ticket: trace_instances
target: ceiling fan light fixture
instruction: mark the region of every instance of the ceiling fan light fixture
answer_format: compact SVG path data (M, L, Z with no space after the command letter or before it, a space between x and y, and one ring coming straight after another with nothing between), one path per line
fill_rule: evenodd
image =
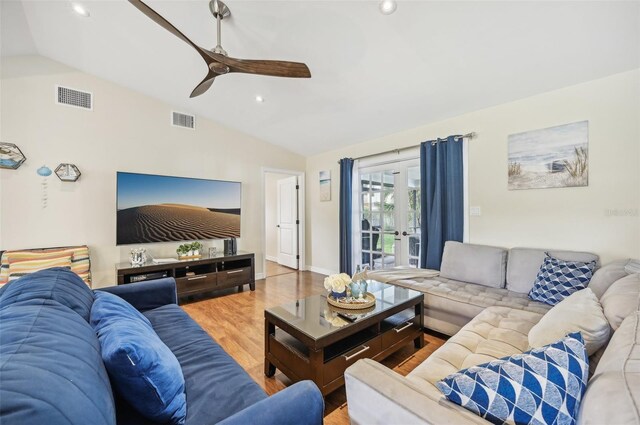
M88 17L90 16L90 12L82 5L78 3L74 3L73 2L72 7L75 13L83 17Z
M381 0L379 4L379 9L381 13L385 15L389 15L395 12L397 8L397 4L395 0Z
M255 101L258 103L263 103L265 101L264 97L260 95L256 95L255 97Z

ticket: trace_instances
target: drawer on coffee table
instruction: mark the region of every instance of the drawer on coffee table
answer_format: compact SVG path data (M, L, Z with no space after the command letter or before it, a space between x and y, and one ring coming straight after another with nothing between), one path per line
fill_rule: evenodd
M409 337L413 338L420 329L419 320L419 316L417 317L414 308L406 309L392 316L385 318L381 324L382 337L382 350L385 350L403 340Z
M176 280L176 284L178 293L184 293L200 291L210 289L208 290L214 289L216 285L217 279L216 272L208 274L203 274L178 278Z
M218 271L218 283L221 287L239 285L239 284L248 283L251 281L251 267L244 267L246 268L228 270Z
M420 330L420 326L414 323L413 320L414 319L403 322L388 330L381 335L381 340L382 351L390 347L404 339L411 336L415 335L416 332Z
M364 358L372 358L381 351L381 340L379 336L363 343L325 363L324 368L324 383L325 385L341 377L346 369L358 360Z

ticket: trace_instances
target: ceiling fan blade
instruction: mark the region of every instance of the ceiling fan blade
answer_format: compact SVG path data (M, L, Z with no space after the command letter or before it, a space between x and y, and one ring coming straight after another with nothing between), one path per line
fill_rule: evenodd
M211 53L200 47L194 43L187 37L163 17L141 0L127 0L135 7L156 23L194 48L203 58L208 63L211 57Z
M224 56L216 59L230 68L229 72L236 72L280 77L297 78L310 78L311 74L309 69L306 64L295 62L268 60L255 60L237 59Z
M207 76L205 78L192 92L189 98L193 98L201 95L207 91L210 88L214 81L216 76L218 75L213 72L209 72Z

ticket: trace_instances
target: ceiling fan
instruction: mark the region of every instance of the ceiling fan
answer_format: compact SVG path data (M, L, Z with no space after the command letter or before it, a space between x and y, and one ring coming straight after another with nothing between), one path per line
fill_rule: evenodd
M129 2L156 23L194 48L204 60L208 68L208 73L201 83L197 85L190 95L191 98L201 95L209 89L217 76L233 72L281 77L298 78L311 78L310 69L303 63L268 60L248 60L229 57L221 45L221 21L230 16L230 9L220 0L211 0L209 4L210 10L217 22L217 46L210 51L195 44L174 26L141 0L129 0Z

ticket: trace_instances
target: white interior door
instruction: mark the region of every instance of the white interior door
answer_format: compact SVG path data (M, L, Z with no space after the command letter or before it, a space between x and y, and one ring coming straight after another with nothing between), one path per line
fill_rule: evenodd
M277 216L278 220L277 229L278 263L287 267L298 269L298 192L297 188L298 182L297 175L283 179L277 181Z

